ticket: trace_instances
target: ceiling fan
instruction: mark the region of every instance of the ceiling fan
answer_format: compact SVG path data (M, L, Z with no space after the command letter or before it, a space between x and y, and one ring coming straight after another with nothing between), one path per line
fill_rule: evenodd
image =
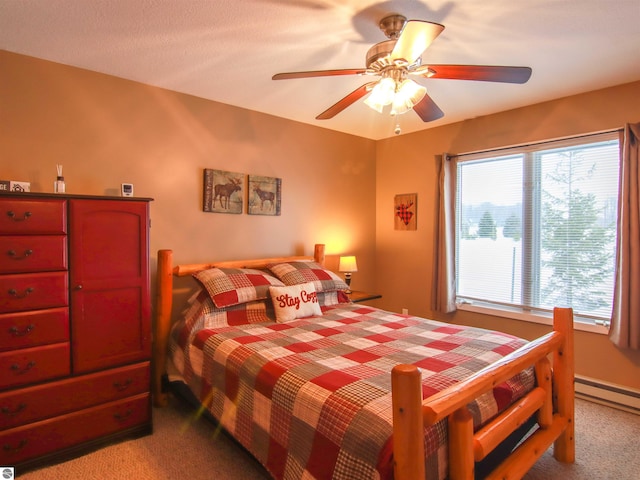
M532 72L530 67L471 65L423 65L421 55L445 28L442 24L418 20L408 20L403 15L393 14L383 18L379 25L389 40L375 44L368 51L366 57L366 68L343 69L279 73L273 76L273 80L291 79L328 76L357 75L377 76L381 78L362 85L320 114L315 118L321 120L330 119L366 95L371 94L364 101L367 105L381 113L386 105L391 105L390 113L394 115L404 113L413 109L424 122L434 121L442 117L444 113L427 93L425 87L408 77L469 80L523 84L528 81Z

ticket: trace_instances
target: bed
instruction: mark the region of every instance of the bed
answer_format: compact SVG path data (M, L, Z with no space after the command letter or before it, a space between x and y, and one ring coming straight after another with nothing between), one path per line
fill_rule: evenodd
M166 406L169 383L185 385L193 398L266 468L274 479L314 478L449 479L495 478L520 479L552 444L557 461L574 462L573 317L571 309L555 308L552 332L530 342L499 332L448 324L351 303L342 291L346 286L338 276L324 268L324 245L317 244L313 255L174 265L172 250L159 250L158 256L153 388L154 406ZM182 315L173 318L174 278L193 276L197 286Z

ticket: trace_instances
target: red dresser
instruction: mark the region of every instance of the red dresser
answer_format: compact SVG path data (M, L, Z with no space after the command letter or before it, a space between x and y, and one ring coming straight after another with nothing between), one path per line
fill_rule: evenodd
M18 474L27 469L82 454L106 442L151 433L150 380L151 324L149 281L149 199L12 193L0 195L0 465L15 466Z

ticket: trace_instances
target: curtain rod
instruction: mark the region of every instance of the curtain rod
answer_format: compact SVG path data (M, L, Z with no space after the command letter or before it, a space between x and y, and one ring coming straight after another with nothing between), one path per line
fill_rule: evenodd
M613 133L619 133L624 131L624 127L619 127L621 128L612 129L589 133L571 136L561 137L551 140L545 140L538 142L533 142L513 145L508 147L501 147L484 150L480 150L456 154L445 154L447 160L454 158L458 158L471 155L506 151L516 148L524 148L534 146L549 144L570 139L577 139Z

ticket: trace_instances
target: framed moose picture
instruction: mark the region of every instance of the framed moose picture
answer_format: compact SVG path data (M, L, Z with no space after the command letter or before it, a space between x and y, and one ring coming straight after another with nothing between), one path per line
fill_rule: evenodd
M244 194L245 174L211 169L204 169L203 202L203 211L208 212L238 214L242 214L244 205Z
M278 178L254 175L249 175L248 186L248 214L255 215L266 215L277 216L281 214L281 189L282 179Z

